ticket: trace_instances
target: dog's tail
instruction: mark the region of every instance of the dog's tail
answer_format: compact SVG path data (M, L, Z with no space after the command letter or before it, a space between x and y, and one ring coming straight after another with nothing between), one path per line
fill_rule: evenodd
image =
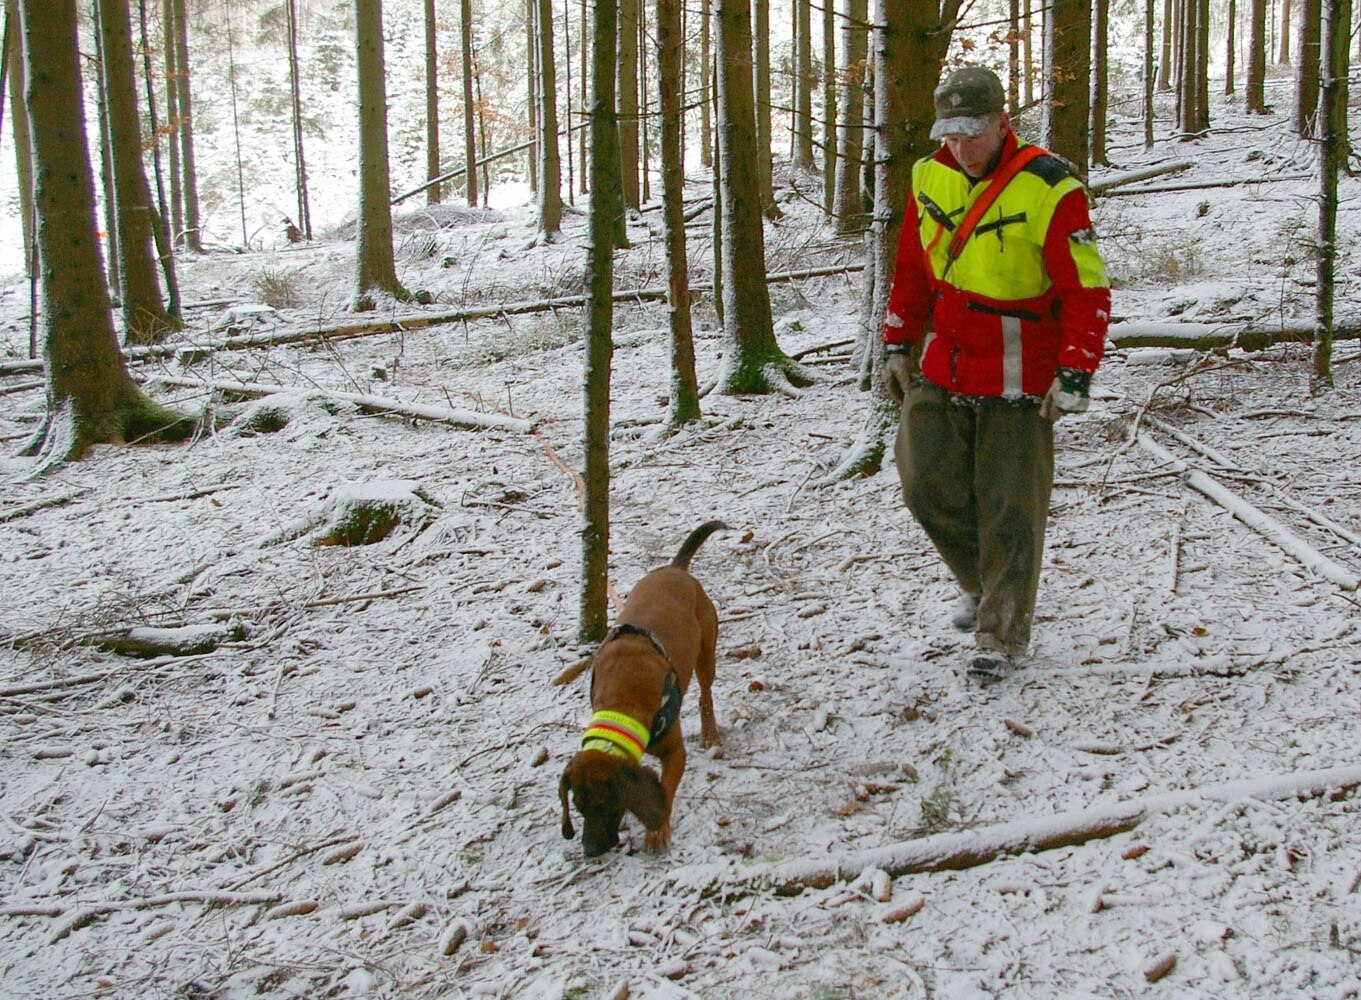
M722 520L709 520L699 526L688 536L669 565L675 567L688 570L690 560L707 538L714 532L720 530L731 530Z

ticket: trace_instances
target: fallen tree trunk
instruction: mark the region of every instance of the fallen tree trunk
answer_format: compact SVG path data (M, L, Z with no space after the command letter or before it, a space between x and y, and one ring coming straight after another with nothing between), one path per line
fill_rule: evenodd
M1153 186L1116 191L1106 190L1101 195L1106 197L1134 196L1144 194L1202 190L1239 186L1247 184L1264 184L1278 182L1308 180L1313 175L1307 174L1290 174L1276 176L1218 181L1196 182Z
M1241 799L1266 800L1317 796L1361 787L1361 766L1349 766L1262 778L1226 782L1185 790L1156 794L1125 803L1065 813L1033 820L1021 820L961 833L946 833L816 861L800 860L756 865L734 871L726 881L708 864L675 872L669 880L673 886L693 889L705 894L720 894L739 886L783 896L797 895L806 889L820 889L856 878L868 868L877 868L892 876L975 867L1002 857L1069 846L1133 830L1150 816L1208 802L1229 802Z
M181 347L175 355L183 364L191 364L221 350L236 350L317 340L339 340L401 331L405 332L441 325L524 314L580 308L587 300L583 294L539 300L503 303L428 314L413 314L384 321L330 327L235 336L198 346ZM779 283L863 271L862 263L849 263L787 272L778 272L768 276L767 283ZM664 301L669 293L663 286L614 292L613 301L620 303L654 301ZM689 290L692 295L712 291L711 284L691 284Z
M533 421L496 414L406 402L371 395L319 389L310 386L294 387L253 382L220 382L159 376L154 381L177 387L209 389L248 398L261 398L282 393L303 393L320 395L330 399L355 405L365 412L384 414L390 413L422 420L447 423L469 429L499 429L531 434L534 428Z
M1312 343L1316 329L1313 319L1291 319L1262 323L1214 323L1155 321L1118 322L1111 324L1107 337L1115 347L1123 349L1146 347L1189 348L1201 351L1225 350L1235 348L1247 351L1259 351L1278 343ZM1336 326L1334 339L1361 339L1361 324L1344 322Z
M1192 164L1189 160L1175 162L1124 173L1088 184L1088 189L1093 196L1102 196L1114 188L1191 168Z
M1205 472L1194 468L1151 439L1147 434L1139 433L1136 438L1139 446L1179 474L1188 486L1215 502L1308 569L1347 591L1357 591L1359 582L1357 575L1312 547L1279 522L1227 489Z

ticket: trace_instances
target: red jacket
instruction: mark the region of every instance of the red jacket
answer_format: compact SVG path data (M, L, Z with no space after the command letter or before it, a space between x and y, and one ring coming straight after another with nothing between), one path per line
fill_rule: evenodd
M1026 165L1003 190L978 223L958 257L950 262L945 249L966 208L986 189L989 177L972 183L944 145L937 153L916 163L906 206L883 334L887 345L925 342L921 356L922 376L952 392L970 396L1039 397L1046 393L1059 366L1091 374L1101 361L1109 319L1110 294L1104 266L1096 249L1084 189L1062 160L1048 153ZM1012 133L1006 139L999 163L1007 161L1021 145Z

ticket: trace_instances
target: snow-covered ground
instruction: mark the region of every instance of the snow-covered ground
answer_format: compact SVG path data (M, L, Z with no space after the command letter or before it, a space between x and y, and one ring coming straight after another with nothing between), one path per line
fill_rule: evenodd
M868 479L823 482L860 433L867 406L839 344L854 335L859 279L853 274L771 286L780 342L825 376L799 397L706 397L702 424L658 440L668 383L665 315L656 304L620 307L614 365L611 583L622 594L706 518L727 520L692 563L721 612L716 703L724 747L701 752L693 703L681 714L690 752L668 855L647 856L631 819L621 849L589 862L559 834L558 779L588 716L585 682L551 683L588 652L576 642L581 520L571 469L581 468L581 319L571 310L133 366L159 398L196 410L211 399L180 380L293 385L297 393L249 405L215 399L216 427L187 446L107 448L36 480L14 453L44 407L32 372L0 376L0 760L0 992L13 997L1114 997L1361 997L1360 611L1340 580L1361 575L1361 355L1354 340L1337 344L1335 397L1311 400L1307 345L1188 359L1171 351L1111 351L1090 413L1061 422L1058 482L1033 657L1016 679L981 691L962 676L966 642L948 626L949 578L900 502L892 465ZM1216 113L1221 131L1197 143L1113 144L1120 170L1185 158L1192 168L1149 185L1259 178L1268 182L1101 199L1096 209L1122 320L1268 321L1312 315L1314 179L1313 153L1281 124ZM532 214L522 206L494 214L416 210L399 218L399 273L437 295L427 312L580 292L585 217L570 213L560 243L533 246ZM206 256L180 262L192 340L350 323L352 245L336 241L268 254ZM337 497L416 488L407 526L366 547L313 545ZM794 197L768 233L771 271L856 260L859 247L837 239ZM532 419L536 434L369 414L309 390L361 393ZM132 627L236 629L213 653L136 660L101 650L91 638ZM1337 315L1356 324L1360 185L1345 178ZM618 262L618 288L656 287L665 261L648 212ZM12 277L0 289L3 361L27 356L27 283ZM724 345L702 300L696 340L701 381L715 374ZM708 216L691 230L695 271L708 271ZM1216 501L1191 488L1193 469L1233 494ZM1018 852L1050 836L1069 845Z

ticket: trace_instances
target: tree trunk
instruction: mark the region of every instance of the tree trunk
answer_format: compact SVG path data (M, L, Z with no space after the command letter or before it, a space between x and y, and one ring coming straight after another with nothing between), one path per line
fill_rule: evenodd
M1277 61L1279 65L1289 65L1291 61L1291 36L1292 0L1282 0L1281 7L1278 57Z
M671 362L670 398L665 424L670 430L700 418L700 412L691 313L683 202L684 173L680 129L683 103L681 72L684 49L679 0L656 0L656 23L658 54L658 84L661 136L663 223L668 265L668 310Z
M303 138L302 107L300 84L300 66L297 49L298 27L296 0L288 0L288 38L296 194L298 218L297 228L301 238L311 241L313 233L310 218L310 204ZM437 192L432 203L438 202ZM438 153L436 148L436 167L438 164Z
M17 0L6 0L5 9L6 24L9 35L9 48L7 53L9 106L11 114L11 125L16 161L17 193L23 238L25 275L36 277L32 266L34 253L34 214L33 169L28 110L25 102L26 74L19 28Z
M598 642L606 632L609 536L609 452L610 390L612 355L614 214L621 202L604 194L618 190L621 181L615 88L617 6L613 0L594 0L594 31L592 41L592 100L587 109L591 124L590 187L593 193L588 210L589 245L587 250L586 283L589 301L584 314L585 369L584 374L582 585L577 636L581 642Z
M713 104L710 97L712 91L711 78L712 61L711 40L711 0L701 0L700 13L701 22L700 37L700 58L699 62L700 78L700 165L707 170L713 167L713 151L712 112Z
M829 217L833 214L835 193L837 150L836 120L837 110L836 38L834 8L835 0L820 0L823 6L822 109L822 123L823 205L824 211Z
M641 207L639 177L639 118L638 85L639 52L637 43L638 33L638 13L641 0L618 0L618 77L616 98L618 111L618 127L620 151L621 187L625 209L637 210Z
M177 103L180 124L178 131L184 207L184 246L192 253L202 253L200 210L196 171L196 154L193 124L194 120L188 38L188 22L185 0L172 0L175 11L174 23L177 33L176 52L178 71L176 75ZM310 227L307 231L310 238Z
M758 191L762 209L770 218L777 218L781 214L774 201L773 186L771 79L770 60L769 0L752 0L752 25L753 95L755 118L755 149ZM721 60L724 56L720 52L717 58Z
M1225 96L1232 96L1235 92L1235 63L1237 40L1237 7L1236 0L1228 0L1228 7L1226 19L1226 33L1225 56L1226 69L1225 76Z
M1322 0L1300 0L1300 26L1294 114L1294 126L1297 133L1304 138L1318 137L1321 133L1318 124L1319 113L1322 19Z
M583 109L589 106L589 88L590 84L589 61L591 50L591 35L589 17L589 0L580 0L580 19L581 23L580 40L580 102ZM579 130L579 161L581 165L580 184L579 193L586 194L589 189L588 145L590 133L589 123L584 123L589 127L584 127Z
M639 79L638 83L639 105L639 127L640 205L649 201L651 197L649 172L650 154L649 113L647 108L648 80L647 74L648 66L646 55L648 39L647 3L639 1L638 12Z
M36 234L41 262L43 350L47 384L47 417L25 452L38 457L40 469L81 456L91 444L185 437L194 423L144 397L131 380L117 342L95 229L94 189L83 117L75 0L19 0L27 64L27 93L35 173L38 224Z
M167 311L177 324L181 325L181 303L171 235L168 224L166 199L159 139L161 131L159 126L153 81L155 77L147 21L146 0L139 0L140 51L143 57L143 72L146 90L148 123L151 140L150 144L156 188L156 201L151 220L153 238L162 272L165 278L167 297Z
M478 203L478 184L476 166L477 158L476 125L476 112L473 89L472 24L472 9L471 0L461 0L460 8L461 20L461 56L464 115L464 143L466 200L469 207L475 208Z
M1155 0L1146 0L1143 77L1143 97L1144 145L1147 150L1154 146L1154 123L1155 119L1154 96L1154 57L1155 31L1154 25L1155 11Z
M166 118L164 129L167 137L169 185L169 221L173 246L183 246L183 198L180 167L178 88L176 81L178 66L176 47L175 9L172 0L162 0L162 38L163 42Z
M1172 89L1171 76L1171 71L1173 59L1174 13L1174 0L1163 0L1163 10L1161 46L1157 80L1157 91L1166 92Z
M1322 100L1317 129L1320 141L1320 190L1317 244L1316 314L1317 328L1313 349L1312 393L1316 396L1334 389L1334 379L1331 362L1334 333L1335 272L1337 253L1338 178L1344 162L1343 138L1347 128L1347 112L1342 84L1348 70L1350 13L1343 0L1324 0L1325 31L1321 32L1323 49Z
M725 352L718 390L726 394L762 393L774 390L789 391L789 382L807 382L805 371L781 352L774 335L765 269L764 237L756 165L756 133L753 88L751 19L747 0L718 0L716 7L721 182L719 196L724 214L721 247Z
M1091 133L1091 165L1110 166L1106 146L1106 135L1108 92L1108 40L1109 0L1095 0L1094 5L1092 87L1092 101L1090 125Z
M552 9L551 0L535 0L537 7L538 72L539 130L539 230L545 240L551 240L559 233L563 208L558 138L558 121L556 101L556 80Z
M529 134L534 137L528 156L529 190L537 196L539 189L539 178L538 171L539 163L538 148L539 122L538 118L539 108L537 93L538 55L538 45L536 40L537 0L525 0L526 21L525 26L525 48L528 63L525 75L525 82L527 89L526 105L528 116ZM483 196L485 202L487 193L484 189Z
M377 307L372 292L387 292L400 301L410 300L411 295L398 281L395 267L390 199L384 47L382 21L382 0L355 0L357 69L360 194L357 233L356 293L353 305L354 311L366 311Z
M1091 39L1091 0L1054 0L1045 27L1045 74L1049 92L1043 106L1042 144L1075 164L1084 175L1089 165L1090 63Z
M880 332L894 273L894 264L914 162L937 147L929 135L934 119L933 91L958 16L961 0L942 0L928 4L920 0L875 0L873 54L875 143L874 160L874 218L867 251L867 315L861 315L860 329L865 342L857 346L864 360L862 385L870 390L869 412L857 440L828 480L874 474L881 466L889 438L896 426L898 410L883 385L882 370L885 354Z
M1021 72L1020 61L1021 25L1020 0L1009 0L1008 9L1007 60L1007 98L1009 113L1014 116L1020 113L1020 78Z
M834 211L837 232L844 234L865 230L866 224L861 193L861 174L865 144L863 89L866 83L868 42L867 0L846 0L846 13L842 29L843 70L839 119L839 144Z
M1023 82L1024 104L1027 108L1034 103L1033 87L1034 83L1033 36L1033 28L1031 0L1021 0L1023 28L1022 42Z
M441 171L438 87L438 54L435 0L425 0L424 10L425 44L425 81L426 139L426 176L428 180L440 176ZM441 184L433 184L427 188L427 204L441 204Z
M1210 0L1193 0L1198 6L1196 48L1196 69L1197 81L1195 115L1195 127L1198 134L1203 134L1210 129L1209 80L1209 69L1211 57L1210 44Z
M1266 28L1267 0L1250 0L1248 62L1245 86L1245 108L1249 113L1266 114L1268 110L1265 102L1264 89L1266 61Z
M794 166L804 169L812 169L814 163L813 150L812 97L813 83L811 17L810 0L794 0L796 17L795 36L796 62L794 68L795 94L795 121Z
M142 135L136 90L128 0L101 0L98 19L103 59L103 72L111 148L111 158L118 239L121 300L126 339L128 343L144 344L157 342L180 325L163 304L154 246L152 197L141 157Z

